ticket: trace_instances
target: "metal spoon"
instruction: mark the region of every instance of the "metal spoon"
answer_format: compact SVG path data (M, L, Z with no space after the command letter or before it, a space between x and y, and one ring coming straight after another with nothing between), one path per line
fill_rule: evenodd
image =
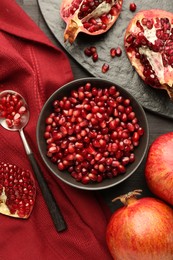
M36 177L46 203L53 221L56 228L58 232L65 230L67 227L63 217L59 208L54 198L52 193L47 184L44 178L40 168L37 162L31 149L30 148L25 136L23 129L25 127L29 120L29 110L26 102L22 96L18 93L14 91L10 90L6 90L0 93L0 98L1 98L9 93L10 94L15 94L19 95L23 102L27 110L21 117L21 121L19 125L15 125L12 127L8 127L7 123L5 118L0 118L0 124L6 129L12 131L19 131L25 150L30 162Z

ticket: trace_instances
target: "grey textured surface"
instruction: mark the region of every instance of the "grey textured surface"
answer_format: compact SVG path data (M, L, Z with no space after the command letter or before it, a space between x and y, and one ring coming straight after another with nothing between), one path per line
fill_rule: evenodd
M173 101L170 100L165 90L158 90L146 85L139 77L135 70L132 67L128 59L124 50L124 33L129 22L134 15L135 14L129 11L129 5L131 0L124 0L122 11L116 23L108 32L99 36L90 36L80 33L73 45L64 42L63 36L66 25L60 16L60 8L61 0L38 0L39 6L45 20L48 26L56 38L68 53L92 75L96 77L109 79L127 90L140 102L143 107L159 114L173 119ZM172 0L141 0L140 3L136 0L137 9L136 12L142 10L157 8L172 12L173 12L173 4ZM98 61L94 63L91 58L85 56L84 52L84 48L92 45L96 46L98 51L99 59ZM123 53L121 57L111 58L109 53L111 48L121 46ZM108 72L104 74L101 71L102 64L106 62L109 64L110 68Z

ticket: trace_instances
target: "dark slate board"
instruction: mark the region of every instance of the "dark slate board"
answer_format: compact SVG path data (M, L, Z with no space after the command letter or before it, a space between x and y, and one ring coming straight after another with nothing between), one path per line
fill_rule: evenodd
M116 23L108 32L99 36L90 36L83 34L79 34L76 41L71 45L68 43L64 43L63 35L65 28L65 22L61 19L59 9L60 11L61 0L38 0L39 6L45 20L48 26L56 38L68 53L93 76L108 79L125 88L140 102L143 107L159 114L173 119L173 101L170 100L165 90L157 90L146 85L139 77L136 72L132 67L124 51L124 33L129 22L134 15L135 14L129 11L129 5L132 0L124 0L122 11ZM162 9L168 11L173 12L173 5L172 0L141 0L140 3L136 0L137 8L136 12L140 10L156 8ZM85 56L84 51L85 47L91 46L92 45L97 47L99 57L99 61L94 63L91 58ZM121 46L123 53L121 57L111 58L109 53L111 48ZM109 71L104 74L101 71L101 67L104 62L108 63L110 67Z

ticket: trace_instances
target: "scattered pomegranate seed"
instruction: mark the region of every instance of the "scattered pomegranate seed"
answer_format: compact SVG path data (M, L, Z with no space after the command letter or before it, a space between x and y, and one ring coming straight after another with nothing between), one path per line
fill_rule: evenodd
M101 89L88 83L71 92L67 98L67 96L58 101L53 101L53 111L45 121L46 124L44 136L47 144L47 155L52 162L56 164L58 169L62 171L67 170L72 177L86 185L91 182L101 182L107 178L112 178L118 175L126 172L126 166L135 160L134 151L135 147L139 145L140 138L145 133L140 125L131 105L130 99L123 97L119 91L117 91L116 86L112 86ZM73 99L66 114L66 102ZM81 93L83 94L81 100Z
M96 51L94 54L93 52L92 58L95 63L98 59L98 55Z
M120 55L121 57L122 51L120 47L117 47L116 51L116 55L119 57Z
M112 48L111 47L110 52L111 57L113 57L113 59L116 55L116 48Z
M97 52L97 50L95 46L91 46L90 49L91 53L93 54Z
M85 55L89 57L93 55L92 54L90 48L88 48L88 47L84 49L84 51Z
M135 12L136 10L136 4L133 2L132 4L131 2L129 8L131 12Z
M106 73L109 69L109 65L106 63L105 62L102 66L102 73Z

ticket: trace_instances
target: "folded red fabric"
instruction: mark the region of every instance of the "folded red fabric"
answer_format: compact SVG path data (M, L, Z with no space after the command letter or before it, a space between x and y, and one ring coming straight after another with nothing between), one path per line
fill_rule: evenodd
M111 258L106 245L105 238L105 231L110 211L104 208L97 198L97 194L92 192L82 191L71 187L63 183L50 173L42 161L39 155L36 143L36 126L40 110L47 99L55 90L65 83L73 79L71 68L66 55L59 49L55 47L37 26L13 0L1 0L0 17L0 41L1 45L0 52L0 91L11 89L16 91L22 94L28 103L30 111L30 119L28 124L25 128L26 137L48 183L63 214L68 226L67 230L61 233L57 233L55 229L38 185L36 202L30 218L26 220L16 219L1 215L0 228L1 235L0 244L0 260L16 260L29 259L38 260L42 259L49 260L59 259L64 260L73 259L77 260L83 259L92 260L102 259L106 260ZM0 145L1 149L0 156L0 161L14 163L21 167L32 170L24 150L22 142L17 132L9 132L1 127L1 132Z

